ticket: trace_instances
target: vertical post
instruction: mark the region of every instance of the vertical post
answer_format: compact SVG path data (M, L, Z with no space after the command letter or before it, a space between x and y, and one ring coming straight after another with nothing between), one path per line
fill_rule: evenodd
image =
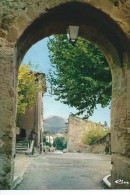
M112 102L113 100L112 107L112 113L111 120L112 118L111 131L111 136L112 156L112 188L115 189L129 189L130 187L130 133L129 135L128 130L130 127L130 64L128 61L128 59L124 59L123 66L125 67L119 67L115 78L114 77L113 92L113 96Z
M0 189L4 190L7 189L12 189L13 187L13 175L14 169L13 167L15 147L15 124L16 104L16 93L15 89L16 81L15 75L16 76L15 72L15 68L13 64L13 54L14 50L12 48L2 47L0 49L0 62L1 60L0 69Z

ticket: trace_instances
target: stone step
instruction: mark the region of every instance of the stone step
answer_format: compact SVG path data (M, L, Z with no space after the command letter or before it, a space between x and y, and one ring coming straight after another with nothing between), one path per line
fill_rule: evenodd
M22 144L16 144L16 147L28 147L28 144L24 145L25 144L21 145Z
M16 150L16 154L25 154L26 153L26 149L25 151L21 150L17 151Z
M19 149L25 149L29 147L27 146L17 146L14 148Z
M28 148L29 147L25 147L17 148L17 147L14 149L19 150L27 150Z
M19 146L17 147L23 146L27 147L28 145L28 143L16 143L16 147Z
M17 154L20 153L18 154L22 153L25 153L28 149L28 142L26 141L20 141L16 143L15 150Z
M28 143L16 143L16 145L28 145Z

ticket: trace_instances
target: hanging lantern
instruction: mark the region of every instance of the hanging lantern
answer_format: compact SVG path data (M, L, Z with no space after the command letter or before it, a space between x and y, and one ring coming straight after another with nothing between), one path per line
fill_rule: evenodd
M76 42L78 38L79 26L69 25L68 29L67 30L67 36L70 43L76 43Z

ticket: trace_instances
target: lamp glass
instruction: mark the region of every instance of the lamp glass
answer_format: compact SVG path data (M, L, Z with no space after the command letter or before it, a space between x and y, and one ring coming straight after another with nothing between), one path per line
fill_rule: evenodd
M67 36L70 42L76 42L76 41L78 37L79 26L77 26L69 25L67 32Z

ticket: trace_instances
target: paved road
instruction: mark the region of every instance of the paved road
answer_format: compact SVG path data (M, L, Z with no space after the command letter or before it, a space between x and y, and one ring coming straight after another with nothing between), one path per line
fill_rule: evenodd
M68 190L73 189L71 190L80 189L86 190L89 189L103 189L105 188L103 184L102 183L102 178L107 175L110 174L111 165L110 160L110 156L101 155L97 154L93 154L73 153L46 153L48 154L43 154L33 159L33 160L25 173L24 178L21 184L16 187L17 190Z

